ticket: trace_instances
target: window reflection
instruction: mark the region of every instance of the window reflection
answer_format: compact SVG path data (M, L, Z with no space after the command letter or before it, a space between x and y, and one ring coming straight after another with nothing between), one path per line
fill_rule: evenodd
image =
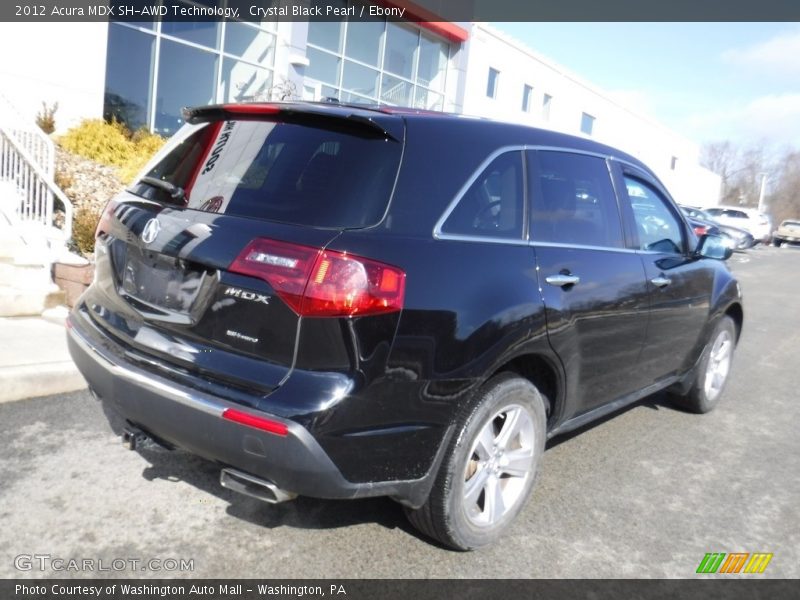
M415 28L380 19L367 21L343 22L334 24L310 23L309 28L307 54L310 64L305 70L303 97L307 99L321 99L327 97L335 97L344 102L367 101L444 111L444 95L450 48L448 44ZM357 14L359 4L355 4Z
M159 72L157 82L158 90L154 131L164 135L170 135L176 131L183 122L181 116L181 109L186 106L210 104L214 98L217 55L168 40L161 40ZM191 69L186 69L187 65L191 65Z
M233 54L253 63L260 64L272 65L274 60L273 56L275 44L275 40L272 34L243 23L233 22L226 23L224 51L228 53Z
M368 97L373 97L377 95L378 75L378 71L369 68L349 61L345 61L342 85L346 89Z
M344 21L333 22L311 21L308 27L308 43L315 45L333 52L341 52L342 48ZM327 4L339 8L345 7L347 2L332 0L328 0ZM315 2L312 0L309 4L312 8L319 3L324 13L326 4L324 1L320 2Z
M415 96L414 107L427 110L443 110L444 100L444 95L420 87L416 87Z
M421 84L439 91L443 91L447 62L447 45L443 43L431 39L422 34L420 41L420 52L418 80Z
M226 57L223 61L221 81L222 87L222 100L226 102L241 102L264 101L270 100L270 88L272 84L272 73L268 70L259 68L249 64Z
M384 68L388 71L406 78L413 78L414 63L418 39L418 33L409 29L393 23L387 23L387 35L386 50Z
M200 20L194 21L186 19L179 21L166 21L162 22L161 29L162 33L183 39L187 41L206 46L212 48L217 47L220 25L218 21L204 21ZM194 3L209 6L217 6L220 2L208 1ZM181 6L182 8L191 7L192 3L181 1L174 3Z
M133 129L147 127L168 136L182 124L181 109L185 106L231 101L269 100L276 43L276 35L253 24L233 21L219 22L161 22L160 33L150 25L144 29L135 24L110 23L109 28L104 117L118 119ZM187 6L198 4L209 6L218 5L219 0L176 0ZM207 46L207 51L192 44ZM152 100L154 88L158 99Z
M339 71L340 59L332 55L309 47L306 54L310 64L306 68L306 75L321 82L335 85L339 85Z
M145 33L111 23L109 31L107 57L107 72L104 102L104 118L109 119L114 118L125 123L133 130L146 126L149 119L149 99L151 95L154 37Z
M382 79L382 83L381 100L389 104L408 106L411 102L413 87L411 83L389 75L384 75Z
M386 23L382 20L366 20L361 22L352 22L348 24L346 40L346 55L351 58L375 66L380 66L381 40Z

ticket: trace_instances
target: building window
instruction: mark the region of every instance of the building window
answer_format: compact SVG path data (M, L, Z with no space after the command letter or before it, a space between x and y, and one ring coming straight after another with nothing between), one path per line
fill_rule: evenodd
M592 135L595 119L596 118L586 113L582 113L581 120L580 128L581 132L587 135Z
M670 165L671 170L676 170L676 169L678 158L674 156L672 156L671 159L671 167Z
M311 99L334 97L344 102L363 103L380 103L435 110L444 110L444 95L450 48L448 44L405 24L376 19L367 21L330 23L312 21L309 25L307 48L309 66L305 68L304 97Z
M112 22L109 26L107 51L104 114L105 119L115 118L133 129L144 127L163 135L172 135L182 124L181 107L217 102L270 100L273 93L273 74L276 39L273 23L249 23L234 21L198 21L192 22L124 23ZM189 0L180 0L180 4L190 6L199 3ZM325 38L336 44L335 31Z
M495 69L490 67L488 72L487 89L487 97L492 98L496 98L498 82L500 72Z
M218 64L217 54L208 51L165 39L161 43L157 85L157 93L154 128L157 133L170 134L176 131L182 124L181 109L185 106L203 105L213 103L215 96L215 76ZM191 65L191 69L187 69L187 65Z
M348 57L374 67L381 67L382 40L385 29L384 20L374 19L365 20L360 22L359 28L348 27L346 37L346 45ZM412 39L412 44L416 46L416 39Z
M115 119L126 124L132 130L148 126L152 96L155 36L111 22L109 26L104 103L104 118L109 120Z
M526 85L523 86L522 107L522 112L530 112L531 106L532 94L533 90L532 86Z
M542 118L546 121L550 119L551 106L553 97L548 94L543 94L542 111Z

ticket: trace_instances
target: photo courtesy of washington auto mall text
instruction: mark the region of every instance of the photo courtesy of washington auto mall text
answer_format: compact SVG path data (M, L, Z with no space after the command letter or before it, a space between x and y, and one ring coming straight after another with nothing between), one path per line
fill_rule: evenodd
M347 597L347 585L342 583L319 585L299 585L279 583L273 584L264 583L252 584L234 583L204 584L184 584L177 581L162 585L143 583L119 583L84 585L79 583L15 584L14 589L15 598L61 598L59 597L109 599L114 598L207 598L217 600L224 598L238 598L285 597L301 598L306 597Z

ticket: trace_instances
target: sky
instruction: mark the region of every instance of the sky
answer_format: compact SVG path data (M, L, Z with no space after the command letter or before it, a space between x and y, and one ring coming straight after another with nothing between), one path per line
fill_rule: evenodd
M492 25L524 43L535 51L553 60L632 109L650 116L698 143L727 140L740 144L764 144L776 148L788 145L800 148L800 23L524 23L496 23Z

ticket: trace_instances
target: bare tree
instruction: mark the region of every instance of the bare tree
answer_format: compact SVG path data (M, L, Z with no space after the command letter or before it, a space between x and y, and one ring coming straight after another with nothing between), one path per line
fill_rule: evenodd
M769 211L776 227L784 219L800 219L800 150L787 150L780 161L780 168L777 174L776 183L772 187L768 199Z
M739 147L728 141L708 143L702 147L700 160L701 164L721 177L721 200L723 204L739 205L754 207L758 205L762 174L771 171L767 152L762 144L757 144L746 147Z

